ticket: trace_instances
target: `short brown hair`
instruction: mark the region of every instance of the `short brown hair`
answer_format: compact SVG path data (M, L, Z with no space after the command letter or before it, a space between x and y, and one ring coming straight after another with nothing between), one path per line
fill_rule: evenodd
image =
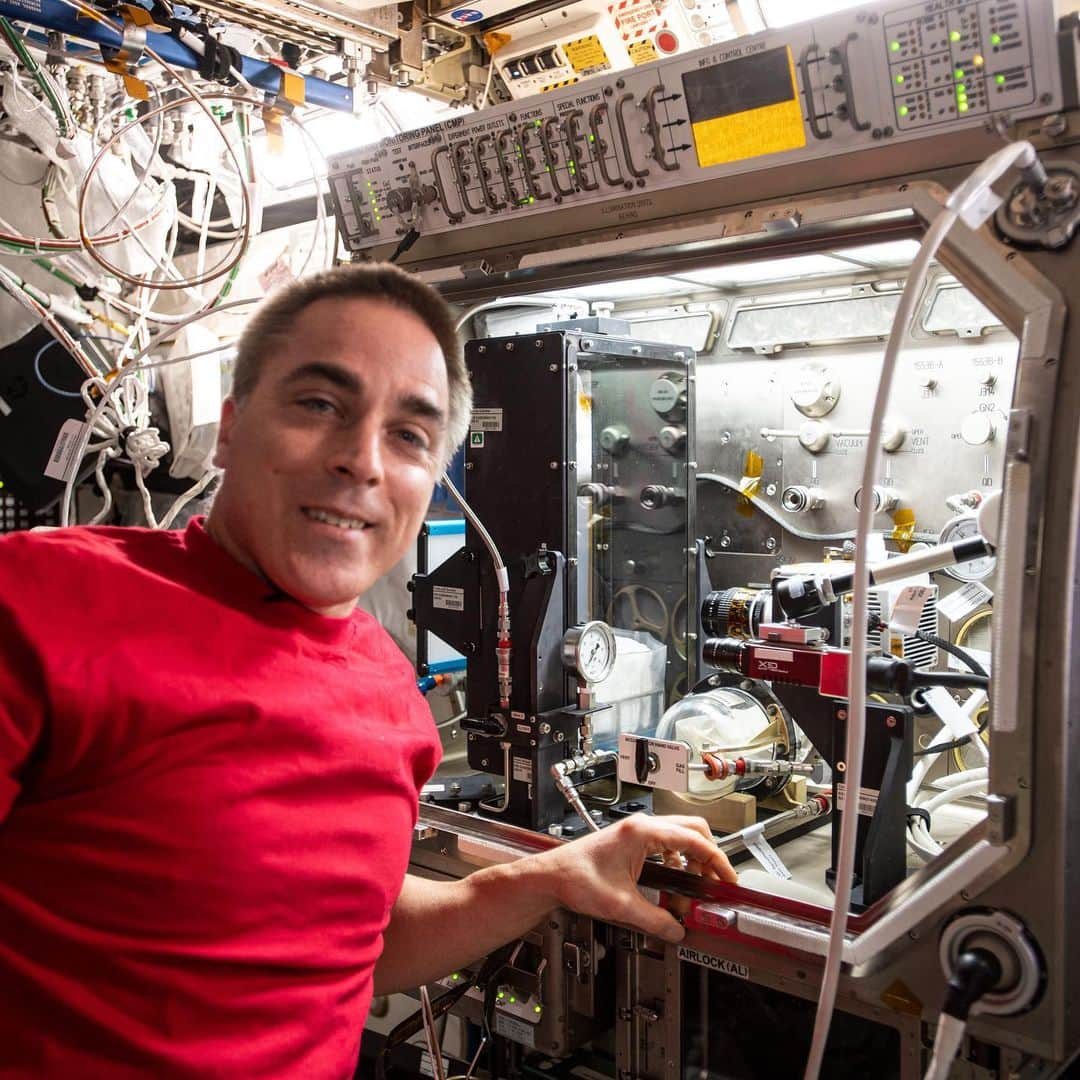
M385 301L417 316L433 334L444 356L448 378L449 402L447 441L447 460L465 439L471 418L472 392L452 311L437 291L414 276L389 263L349 265L323 271L282 287L261 304L247 324L238 342L232 385L232 395L240 405L253 389L259 377L263 358L276 347L290 341L293 322L303 309L321 299L368 299Z

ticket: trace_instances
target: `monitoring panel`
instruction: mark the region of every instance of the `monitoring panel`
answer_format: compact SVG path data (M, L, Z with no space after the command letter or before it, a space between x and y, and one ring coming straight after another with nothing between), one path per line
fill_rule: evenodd
M992 114L1006 113L1014 119L1059 109L1065 103L1050 0L933 0L907 5L881 4L687 53L616 75L602 76L390 138L331 158L330 181L340 228L350 251L397 243L414 230L426 237L461 227L540 213L557 205L605 204L599 211L617 221L619 197L845 153L983 125Z

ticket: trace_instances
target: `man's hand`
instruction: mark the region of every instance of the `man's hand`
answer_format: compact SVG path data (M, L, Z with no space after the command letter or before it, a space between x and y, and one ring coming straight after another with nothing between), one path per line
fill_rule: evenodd
M716 846L705 822L698 817L634 815L619 823L548 851L481 869L458 881L434 881L408 875L384 936L385 948L376 970L376 992L385 993L427 983L469 963L529 931L551 911L562 906L604 920L623 924L675 943L685 935L675 916L644 899L635 886L646 858L659 853L669 865L682 867L716 880L733 882L737 879L727 859Z
M530 859L533 879L542 890L546 885L561 906L592 916L626 925L675 943L686 934L673 914L647 901L635 885L647 857L661 854L667 864L681 868L685 857L687 870L715 880L734 883L738 879L726 856L719 851L706 823L701 818L688 816L652 816L637 813L619 823Z

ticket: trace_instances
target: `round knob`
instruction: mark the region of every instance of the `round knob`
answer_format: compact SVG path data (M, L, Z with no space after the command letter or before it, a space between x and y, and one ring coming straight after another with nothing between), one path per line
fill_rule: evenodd
M662 428L659 433L659 441L662 447L670 453L677 453L683 450L686 444L686 430L679 427L669 425Z
M881 444L883 449L887 452L894 452L900 449L906 440L908 430L903 421L886 418L883 428Z
M997 375L990 371L984 371L980 376L979 381L982 386L990 388L995 386L997 381Z
M627 450L630 440L629 432L625 426L616 424L605 427L600 433L599 442L602 449L613 455L621 455Z
M818 453L825 449L830 440L831 433L827 424L815 421L808 421L800 427L798 437L800 444L811 453Z
M987 443L994 439L995 431L990 415L982 412L972 412L962 420L960 430L961 436L967 444L975 446Z
M799 370L790 394L793 404L804 415L812 417L821 417L827 415L837 404L840 394L840 385L829 368L819 364L804 364Z
M649 395L650 403L656 412L666 416L672 414L685 414L686 395L684 390L678 383L682 380L677 377L665 375L656 379L650 388Z

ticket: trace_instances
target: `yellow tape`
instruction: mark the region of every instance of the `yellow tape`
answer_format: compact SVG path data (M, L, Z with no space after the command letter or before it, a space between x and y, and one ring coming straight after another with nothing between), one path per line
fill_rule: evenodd
M912 544L916 525L915 512L908 508L903 508L897 510L892 516L894 527L890 535L897 544L901 551L906 553Z
M302 106L305 102L305 80L302 76L294 72L282 70L282 83L279 97L296 106Z
M285 149L282 122L280 114L272 109L266 108L262 112L267 148L271 154L280 155Z
M147 84L140 79L125 72L122 77L126 93L132 98L144 101L149 100L149 92Z
M497 52L510 43L512 39L510 34L498 31L490 31L482 35L482 40L488 51L489 55L494 56Z

